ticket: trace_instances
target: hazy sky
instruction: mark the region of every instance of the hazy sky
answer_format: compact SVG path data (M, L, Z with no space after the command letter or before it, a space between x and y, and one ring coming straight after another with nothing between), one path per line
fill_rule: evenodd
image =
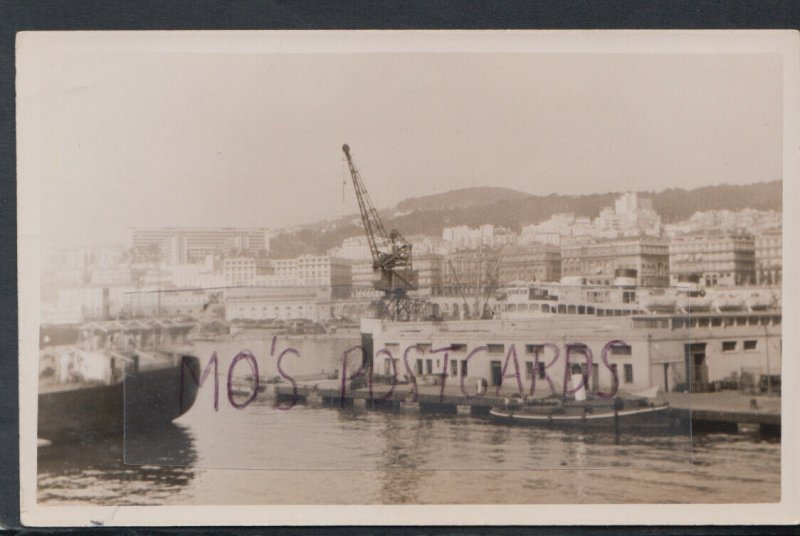
M34 81L19 99L39 158L36 171L41 181L42 232L46 243L122 242L127 226L195 225L275 227L314 221L357 211L349 177L342 203L343 143L347 142L377 207L390 206L403 199L470 186L496 185L537 194L646 190L774 180L782 177L782 81L780 56L735 54L477 54L452 53L314 54L246 53L160 49L143 41L143 47L44 47L25 57L21 72Z

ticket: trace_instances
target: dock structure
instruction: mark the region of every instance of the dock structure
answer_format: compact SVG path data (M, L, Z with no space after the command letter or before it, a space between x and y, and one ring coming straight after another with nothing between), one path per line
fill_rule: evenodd
M276 401L280 403L293 402L300 404L316 403L330 407L347 407L358 406L396 410L413 409L422 412L434 412L456 414L486 415L492 407L501 407L511 402L511 393L497 393L493 388L482 394L473 393L474 387L467 389L469 396L463 392L458 384L444 386L418 385L415 392L414 386L409 384L387 385L373 385L371 391L366 387L342 391L341 387L312 384L297 384L295 393L293 386L286 384L277 384L274 390ZM780 397L752 397L731 390L715 393L669 393L660 395L670 403L672 414L683 421L691 421L694 428L736 432L741 425L757 425L763 433L771 435L779 434L781 425Z
M773 435L780 432L781 424L781 397L748 396L735 391L722 391L715 393L668 393L664 396L670 404L674 413L702 427L714 427L720 429L733 431L741 425L758 425L763 432Z
M323 405L344 407L362 404L366 407L375 408L379 407L393 409L412 408L421 410L455 414L465 410L472 414L487 414L491 407L502 406L508 402L509 395L498 395L490 391L486 393L467 395L462 392L459 385L447 386L443 391L440 386L420 385L416 387L416 394L413 386L409 384L398 384L394 386L383 384L373 386L371 391L367 387L345 390L343 396L341 387L321 386L307 384L297 384L297 403L304 404L313 399L320 400ZM274 391L276 399L283 402L292 401L295 395L292 385L281 384L276 386Z

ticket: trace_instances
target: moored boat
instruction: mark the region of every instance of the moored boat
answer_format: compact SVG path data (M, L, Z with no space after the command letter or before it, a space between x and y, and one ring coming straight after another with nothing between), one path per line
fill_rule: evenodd
M507 404L503 407L492 408L488 414L497 421L525 424L565 426L577 426L594 425L612 427L616 424L635 424L640 425L663 424L654 420L668 414L669 404L642 399L634 400L617 398L613 400L603 399L594 399L583 401L542 400L518 404Z

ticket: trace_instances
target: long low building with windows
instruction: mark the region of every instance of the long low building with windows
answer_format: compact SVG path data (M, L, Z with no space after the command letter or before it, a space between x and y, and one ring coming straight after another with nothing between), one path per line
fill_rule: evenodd
M280 320L303 319L319 322L331 318L331 287L295 286L284 287L250 287L225 289L225 318L230 321L241 320Z
M487 320L428 322L398 322L362 319L365 346L373 357L373 372L380 375L395 375L408 381L463 382L469 392L474 391L476 383L485 379L491 389L525 395L561 394L579 387L573 384L574 374L582 373L590 391L598 393L635 392L657 386L663 391L699 392L724 388L779 389L781 365L781 315L779 311L653 315L595 318L544 318L532 320Z

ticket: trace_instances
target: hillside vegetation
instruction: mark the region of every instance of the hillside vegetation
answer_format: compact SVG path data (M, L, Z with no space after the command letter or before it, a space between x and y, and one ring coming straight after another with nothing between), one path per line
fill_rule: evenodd
M596 217L602 208L611 205L621 192L575 196L554 194L546 196L533 195L505 188L489 187L476 187L402 200L394 209L380 211L386 227L399 229L406 236L416 234L440 235L444 227L459 225L475 226L490 223L519 231L522 226L541 222L560 212L572 212L579 216ZM782 180L744 185L717 185L688 190L674 188L655 193L639 192L653 200L653 207L660 215L664 224L685 220L697 211L720 209L739 210L747 208L780 211L782 207ZM271 246L272 256L280 258L293 257L304 253L323 254L329 249L340 244L343 239L361 234L363 230L356 215L332 223L311 224L299 231L280 234L273 238Z

